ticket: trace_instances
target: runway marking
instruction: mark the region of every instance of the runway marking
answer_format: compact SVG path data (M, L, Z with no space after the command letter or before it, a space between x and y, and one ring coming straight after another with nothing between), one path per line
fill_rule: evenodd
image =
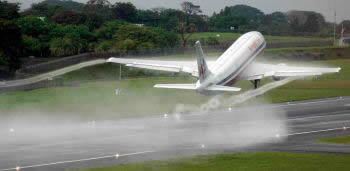
M297 120L311 119L322 118L333 117L346 116L350 115L350 114L346 113L348 114L337 114L339 113L343 113L343 111L341 112L332 112L327 114L334 114L332 115L326 115L316 116L304 117L290 118L286 120L292 120L290 121ZM345 111L348 112L348 111L349 110Z
M0 171L4 171L17 170L18 168L19 167L21 169L33 168L46 166L62 164L71 163L86 161L96 160L100 159L111 158L116 158L116 154L112 155L98 157L83 159L73 160L65 161L55 162L43 164L32 165L28 166L16 166L15 168L11 168L0 170ZM152 153L156 151L142 151L144 152L139 152L123 154L118 154L118 156L117 158L128 156L137 155L141 154Z
M315 131L303 132L290 134L284 135L287 136L302 135L307 134L317 133L326 132L340 130L345 130L350 129L350 127L343 127L341 128L334 128L332 129L320 130Z
M282 106L288 106L299 105L312 104L317 103L321 103L333 101L339 101L344 99L331 99L329 100L318 101L306 102L302 103L302 102L293 103L287 102L287 104L279 105L279 107Z

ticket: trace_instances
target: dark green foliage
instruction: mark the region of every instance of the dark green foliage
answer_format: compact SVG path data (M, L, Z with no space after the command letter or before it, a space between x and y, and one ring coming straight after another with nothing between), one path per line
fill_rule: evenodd
M21 29L23 34L25 34L29 36L38 37L40 36L38 35L46 35L54 28L54 24L48 21L47 19L35 16L24 16L26 17L19 18L17 21L17 23Z
M116 49L124 51L131 50L140 50L154 48L158 48L173 47L177 45L178 43L178 38L176 34L168 32L159 28L154 28L142 27L135 25L131 24L129 25L125 25L121 26L114 36L115 42L116 40L116 46L115 44Z
M50 42L50 50L52 55L57 56L64 56L77 54L82 53L88 51L89 44L88 43L92 41L94 38L92 34L89 31L88 27L83 25L68 25L64 26L60 25L57 25L55 29L52 30L51 35L52 38Z
M312 33L319 32L322 28L326 28L327 27L324 16L322 14L311 11L291 11L287 13L287 17L288 21L289 22L293 32L307 32Z
M89 27L91 31L92 30L99 28L105 21L108 21L112 19L112 17L111 4L106 0L89 0L85 6L84 7L84 12L87 16L87 20L86 23Z
M177 34L176 33L167 31L163 29L156 27L152 27L154 28L150 28L152 32L156 33L155 39L160 48L170 48L177 47L179 44L179 38Z
M86 20L85 24L88 26L90 31L92 31L98 28L104 23L104 19L102 17L95 13L91 12L92 13L86 13Z
M62 7L58 6L51 6L45 3L40 3L36 4L32 4L32 5L31 9L24 11L23 15L28 15L26 16L32 15L44 17L48 17L49 18L55 15L56 11Z
M85 24L86 19L86 15L82 13L76 12L69 10L59 10L51 19L58 24Z
M253 22L257 24L259 26L263 24L264 20L264 13L259 10L259 9L245 5L235 5L237 6L226 7L217 15L220 16L239 16L244 17L246 18L248 22Z
M0 19L0 65L2 66L6 66L9 72L13 72L20 67L20 63L19 58L21 57L23 50L23 46L20 28L13 22L6 20Z
M209 24L210 30L225 31L230 31L232 26L236 31L248 23L246 18L241 16L230 15L228 16L217 15L212 17L211 18Z
M9 20L15 19L19 17L19 12L18 14L19 8L19 4L15 3L9 3L6 1L0 1L0 18L4 19Z
M306 32L319 32L321 28L321 26L319 22L318 21L317 15L315 14L310 14L307 18L306 22L305 22L303 31Z
M277 25L289 23L288 22L286 17L283 13L279 12L273 12L275 13L265 15L264 20L264 25L268 26L271 25Z
M112 20L114 21L107 22L103 24L100 28L95 31L96 35L98 39L109 40L111 40L116 32L122 25L124 25L129 24L125 22L120 20Z
M116 2L113 6L112 8L113 16L115 19L119 19L124 20L128 22L135 22L137 17L137 10L135 6L131 3L129 2L125 3L121 2Z
M147 26L158 26L160 18L160 16L158 12L150 10L137 10L137 14L136 21L134 22L139 23L141 23Z
M178 23L185 20L185 14L181 11L173 9L166 9L160 13L159 26L169 31L176 31L178 26Z
M46 0L44 1L43 1L39 4L47 4L49 6L58 6L63 8L66 9L75 11L80 12L83 10L84 4L82 3L77 2L70 0Z

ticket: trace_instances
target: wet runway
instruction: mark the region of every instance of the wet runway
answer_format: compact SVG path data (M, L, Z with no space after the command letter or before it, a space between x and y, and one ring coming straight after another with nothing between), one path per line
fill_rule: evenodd
M131 162L163 159L181 156L189 156L199 154L230 152L288 151L293 152L313 152L350 154L350 146L315 143L315 139L346 135L350 135L350 96L325 99L302 101L297 102L245 107L230 110L223 109L205 114L201 113L170 115L172 114L146 118L139 118L115 121L92 121L88 123L74 123L66 122L60 123L42 122L9 124L0 126L0 171L7 170L15 170L17 166L24 170L61 170L69 168L79 168L108 166Z

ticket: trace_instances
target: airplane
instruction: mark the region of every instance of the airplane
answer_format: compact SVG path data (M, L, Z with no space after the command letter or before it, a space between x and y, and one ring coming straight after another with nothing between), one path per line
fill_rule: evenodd
M189 73L199 80L193 84L157 84L153 86L156 88L182 89L195 90L201 93L216 91L231 92L241 91L241 88L236 87L232 87L237 81L248 80L253 82L255 88L258 88L261 79L268 77L272 77L276 81L289 77L294 77L317 76L322 74L339 72L342 68L327 68L305 67L295 67L279 64L280 65L260 63L253 60L262 53L266 46L266 42L263 35L256 31L252 31L245 34L240 37L215 61L207 62L204 58L204 54L199 41L195 42L195 47L197 55L197 62L193 61L170 61L150 60L119 58L112 57L107 60L107 62L125 64L125 66L145 69L172 72L180 72Z

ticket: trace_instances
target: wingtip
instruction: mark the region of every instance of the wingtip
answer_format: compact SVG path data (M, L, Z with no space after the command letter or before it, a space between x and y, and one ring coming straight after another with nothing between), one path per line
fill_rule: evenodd
M115 57L111 57L107 59L106 62L112 62L114 58Z
M337 68L337 72L340 72L342 68L338 67L340 68Z

